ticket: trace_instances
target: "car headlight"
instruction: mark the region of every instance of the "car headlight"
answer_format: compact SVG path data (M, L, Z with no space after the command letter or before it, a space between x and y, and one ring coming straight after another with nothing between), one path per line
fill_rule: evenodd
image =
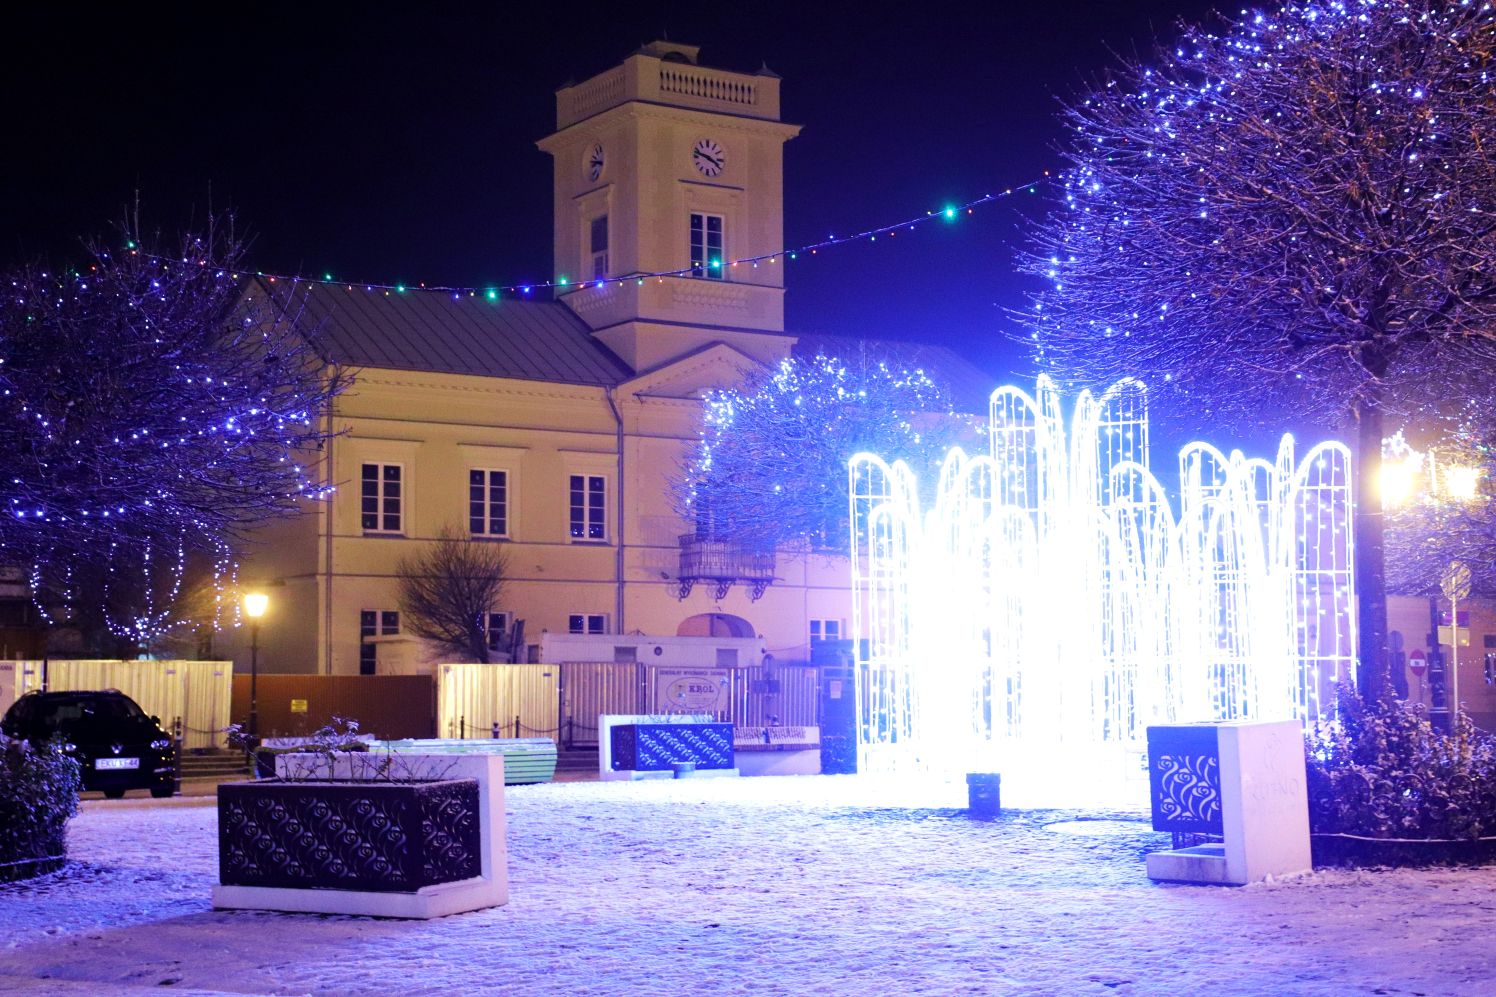
M63 752L70 754L77 752L77 746L70 742L64 742L60 747Z
M172 743L169 738L159 738L152 741L150 746L153 750L162 751L170 748Z

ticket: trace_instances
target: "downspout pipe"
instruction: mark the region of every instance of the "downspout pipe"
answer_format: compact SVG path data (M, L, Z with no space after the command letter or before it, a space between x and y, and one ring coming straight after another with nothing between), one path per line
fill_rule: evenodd
M616 398L616 389L608 386L605 390L605 398L615 423L616 472L615 505L615 528L616 534L615 557L615 633L621 634L626 632L625 621L625 595L624 591L625 573L625 476L624 424Z
M323 526L324 562L325 577L322 612L323 648L324 667L317 670L328 675L333 674L334 574L334 512L335 492L322 497L320 515ZM325 451L323 465L324 484L332 485L335 471L334 452L336 437L334 433L336 397L328 400L323 417L324 421Z

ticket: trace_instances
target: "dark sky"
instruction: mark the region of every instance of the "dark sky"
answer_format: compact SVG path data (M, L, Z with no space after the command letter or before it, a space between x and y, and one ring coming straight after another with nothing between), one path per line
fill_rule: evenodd
M256 235L251 263L269 272L332 273L343 279L479 285L545 279L550 268L550 159L533 146L554 124L554 88L609 68L642 42L661 35L702 46L702 63L751 71L765 63L783 77L783 116L805 129L787 148L785 230L791 245L884 224L1030 180L1055 164L1057 98L1074 94L1123 53L1146 50L1155 36L1173 38L1178 17L1200 20L1217 4L1189 0L1095 0L1091 2L960 5L932 3L514 5L275 3L182 6L29 4L7 15L0 66L8 113L0 146L0 263L74 256L83 236L105 230L139 191L147 225L174 231L209 207L232 208ZM1023 283L1011 266L1028 205L991 205L954 225L929 225L911 237L847 246L798 263L789 271L788 320L792 331L930 340L954 345L997 372L1027 372L1026 358L1001 333L1014 327L1002 310L1021 304Z

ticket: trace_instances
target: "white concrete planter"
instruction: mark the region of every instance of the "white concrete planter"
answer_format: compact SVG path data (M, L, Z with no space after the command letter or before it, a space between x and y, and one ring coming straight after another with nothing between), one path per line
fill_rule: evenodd
M278 779L225 785L219 793L220 883L213 890L214 907L429 919L507 903L507 851L505 833L503 757L499 755L452 756L378 752L334 757L308 754L281 755L277 760Z

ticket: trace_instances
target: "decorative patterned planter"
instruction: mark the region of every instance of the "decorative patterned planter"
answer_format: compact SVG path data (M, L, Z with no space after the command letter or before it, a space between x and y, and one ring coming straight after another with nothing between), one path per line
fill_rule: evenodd
M284 755L276 760L281 779L219 786L220 884L213 889L215 907L427 918L507 903L507 885L502 756L438 756L399 754L401 782L359 777L371 771L365 759L331 761L316 755ZM283 779L288 770L311 778Z
M218 794L221 882L229 885L411 893L426 886L472 879L481 873L477 782L473 779L422 783L296 783L268 781L223 785Z
M1198 724L1148 726L1147 731L1153 826L1158 831L1220 835L1223 841L1156 852L1146 857L1147 875L1156 880L1243 885L1266 878L1308 871L1312 866L1301 723L1290 721L1227 721Z
M655 724L649 722L613 726L611 730L611 766L614 772L672 774L676 763L693 763L695 774L737 774L734 764L734 737L732 725L723 723Z

